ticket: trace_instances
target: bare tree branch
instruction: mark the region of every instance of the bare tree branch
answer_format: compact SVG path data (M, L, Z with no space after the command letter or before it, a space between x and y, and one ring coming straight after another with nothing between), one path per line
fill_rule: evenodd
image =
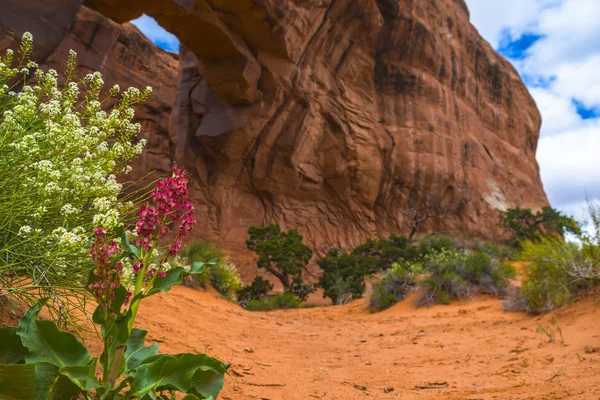
M430 219L435 219L442 220L448 218L451 214L458 213L466 204L468 200L462 200L456 203L451 200L445 202L443 196L438 200L433 200L431 195L427 195L424 199L419 200L415 195L411 195L405 204L399 211L402 215L409 219L411 224L411 230L408 239L412 240L418 229L421 224Z

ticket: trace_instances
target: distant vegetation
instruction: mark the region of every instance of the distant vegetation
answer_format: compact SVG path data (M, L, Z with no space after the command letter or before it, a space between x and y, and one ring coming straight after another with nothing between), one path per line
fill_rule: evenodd
M251 227L248 232L249 238L246 243L248 249L256 253L258 257L257 266L277 278L281 283L285 292L291 293L303 302L313 290L312 286L305 284L302 275L313 254L312 250L302 242L303 237L294 228L286 232L281 230L279 224L272 224L263 228Z
M260 276L256 276L250 285L241 287L237 292L237 298L238 302L241 306L245 307L252 301L259 301L267 297L274 287L269 281Z
M181 254L181 258L187 265L191 265L195 262L201 262L206 265L202 272L189 278L193 282L188 282L205 288L210 284L220 293L228 299L235 300L237 292L242 287L240 275L235 265L231 263L221 250L207 241L198 241L184 248Z
M596 203L589 203L588 208L589 216L587 230L574 230L580 243L569 243L556 236L540 236L532 240L527 240L521 243L522 250L517 258L524 263L524 277L520 290L505 302L505 309L533 312L546 312L569 303L574 297L587 289L600 283L600 206Z
M383 310L404 299L412 292L417 292L415 303L420 306L447 304L454 299L465 300L476 294L488 294L505 298L505 308L533 312L547 311L569 302L574 295L600 281L600 251L599 242L600 214L598 206L590 205L590 219L596 230L594 235L584 234L575 220L549 207L536 212L520 207L501 212L498 227L502 231L500 244L483 241L469 235L460 241L444 234L431 234L412 239L394 234L385 239L370 239L350 251L334 249L315 261L322 272L315 287L323 289L323 297L328 298L337 306L365 296L368 281L373 282L368 304L373 311ZM252 284L237 291L240 303L254 310L297 307L291 298L303 301L312 289L303 280L303 271L313 254L296 231L282 232L277 224L263 228L250 227L247 245L259 255L258 266L278 278L284 287L284 295L268 296L273 286L258 276ZM516 278L516 271L511 260L521 261L523 277L522 287L511 287L511 281ZM576 235L582 244L566 243L563 238L565 233Z
M578 222L573 218L565 215L551 207L544 207L542 210L535 213L530 209L516 207L505 211L500 212L500 219L499 226L504 229L508 237L505 241L506 245L516 248L520 248L521 243L525 241L539 241L545 236L556 236L563 239L565 233L570 233L574 235L580 235L581 231Z

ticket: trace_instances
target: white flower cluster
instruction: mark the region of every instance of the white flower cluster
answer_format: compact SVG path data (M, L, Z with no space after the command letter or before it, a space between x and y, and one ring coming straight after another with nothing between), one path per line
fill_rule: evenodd
M131 107L147 98L151 90L127 89L115 106L107 110L100 101L104 98L102 76L97 72L86 75L79 85L73 81L76 67L76 53L70 52L66 74L68 82L60 89L58 72L51 70L47 72L37 69L33 85L24 79L30 68L37 68L36 64L21 56L30 52L32 44L31 34L24 34L19 57L9 50L4 57L0 57L0 182L0 205L10 205L13 209L0 209L0 227L9 217L13 232L18 231L18 236L23 237L36 233L41 236L39 243L48 249L55 248L87 256L93 227L102 226L108 229L121 223L132 203L122 202L118 197L123 188L115 176L129 171L128 164L142 152L146 141L137 139L141 125L132 122L135 113ZM18 93L11 92L12 85L21 78L24 84ZM114 97L118 96L120 88L116 85L105 94ZM13 68L13 59L25 59L24 64Z

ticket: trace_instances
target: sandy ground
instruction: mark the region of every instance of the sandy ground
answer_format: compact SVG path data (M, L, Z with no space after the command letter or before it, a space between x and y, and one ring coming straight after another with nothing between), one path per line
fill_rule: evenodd
M481 296L467 302L455 302L448 306L416 309L408 299L384 312L371 315L366 309L364 299L345 306L324 307L256 313L248 312L210 292L205 292L177 286L170 293L145 300L140 309L139 326L150 331L149 338L159 342L162 352L204 352L232 364L221 399L230 399L417 399L600 399L600 352L590 353L595 347L600 348L600 307L597 294L592 294L556 312L539 317L503 312L499 300ZM560 335L551 343L543 333L536 332L540 325L562 329L563 345Z

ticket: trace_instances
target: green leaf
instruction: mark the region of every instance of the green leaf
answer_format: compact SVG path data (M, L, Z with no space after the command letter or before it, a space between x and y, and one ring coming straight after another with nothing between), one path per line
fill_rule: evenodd
M53 364L59 367L79 365L86 365L91 361L91 357L85 346L71 333L60 331L54 322L37 319L42 307L48 299L43 299L28 310L22 318L17 329L17 333L21 338L23 346L28 349L28 353L25 358L27 363L46 362Z
M67 377L63 375L59 375L55 381L52 387L48 396L48 399L57 400L75 400L82 391L80 388Z
M122 243L126 250L127 250L139 259L140 257L140 252L138 248L132 244L130 243L129 238L123 226L119 226L114 228L114 232L121 238Z
M145 297L151 296L161 292L165 293L169 291L173 286L181 284L184 278L190 275L196 275L202 273L203 268L204 264L200 262L194 262L190 270L180 267L174 268L166 272L166 276L163 278L157 278L154 283L152 288L148 292Z
M203 262L195 261L197 262L193 262L190 269L190 274L197 274L201 273L204 267L204 263Z
M224 385L224 373L219 373L214 370L203 370L201 369L196 372L189 387L194 388L193 393L199 394L203 396L207 399L217 399L218 394L222 389Z
M78 387L74 385L67 379L61 376L57 367L49 363L34 363L26 364L0 365L0 399L6 400L45 399L66 400L75 399L80 392Z
M148 292L146 296L147 297L151 296L160 292L166 293L174 286L182 283L184 277L189 275L191 273L185 269L181 267L177 267L166 272L166 276L163 278L157 278L154 283L152 288Z
M227 365L204 354L179 354L177 355L163 355L152 357L150 362L141 364L135 371L135 376L131 384L131 395L142 398L151 392L163 390L176 390L209 399L215 399L222 387L217 384L218 379L223 377L227 369ZM214 375L204 374L198 372L210 372Z
M95 375L97 363L97 358L93 358L88 365L68 366L60 368L59 372L80 388L87 391L96 389L101 386Z
M17 333L17 328L13 327L4 327L0 329L0 364L10 364L23 363L26 355L27 355L27 350L23 345L20 338Z
M119 376L125 369L125 361L122 356L125 350L129 337L129 331L128 324L132 316L132 311L128 309L127 313L118 317L107 327L103 327L103 337L109 342L108 351L108 355L103 353L101 357L102 363L101 362L103 368L110 368L116 357L121 359L121 363L118 370Z
M152 345L145 347L145 338L147 334L147 331L141 329L133 328L129 337L125 354L126 370L129 371L138 367L142 362L158 353L159 347L157 343L153 343Z

